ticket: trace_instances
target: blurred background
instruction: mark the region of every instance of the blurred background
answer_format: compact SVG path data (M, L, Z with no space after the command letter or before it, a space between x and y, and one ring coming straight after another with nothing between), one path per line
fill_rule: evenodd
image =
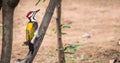
M81 46L77 47L73 54L65 54L66 56L66 63L107 63L110 61L108 60L114 59L120 56L120 47L118 43L120 40L120 16L120 0L63 0L62 3L62 17L61 15L62 24L63 24L70 27L68 28L63 28L62 31L64 33L62 37L63 42L64 46L68 44L73 44L71 45L77 44L81 44L79 45ZM39 26L44 15L49 2L49 0L47 0L44 2L41 1L36 7L35 5L37 1L38 0L20 0L19 4L18 5L15 10L14 17L14 22L13 39L13 43L12 58L11 63L13 63L13 60L19 58L23 58L27 55L28 49L28 47L27 46L23 46L23 42L25 42L25 30L28 19L26 18L26 14L30 11L38 9L40 9L40 12L36 14L36 19L39 23ZM57 37L55 32L56 28L56 9L50 23L50 24L43 41L42 46L41 46L37 55L34 61L34 63L58 63L57 48ZM2 24L1 26L2 20L2 14L0 10L0 36L1 34L0 39L1 40L0 45L1 46L2 42ZM0 46L0 48L1 51L1 47Z

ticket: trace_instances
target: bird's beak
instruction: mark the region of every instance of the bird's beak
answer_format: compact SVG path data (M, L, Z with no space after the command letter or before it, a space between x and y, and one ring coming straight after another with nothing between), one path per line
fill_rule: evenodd
M35 11L36 13L40 11L40 9L39 9Z

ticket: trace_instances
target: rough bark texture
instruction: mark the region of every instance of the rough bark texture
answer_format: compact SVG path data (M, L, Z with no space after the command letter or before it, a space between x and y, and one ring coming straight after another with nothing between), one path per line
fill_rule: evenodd
M32 63L34 58L35 58L36 54L37 54L38 50L40 47L45 34L51 19L55 8L56 4L58 1L59 0L50 0L49 4L46 10L46 12L43 19L41 24L39 28L38 34L38 38L35 40L34 45L34 50L33 54L28 53L28 54L24 59L20 60L15 60L14 63Z
M57 16L56 20L57 28L57 35L58 47L58 53L59 63L67 63L65 61L65 57L63 49L62 51L61 48L63 48L62 40L61 29L61 0L59 0L56 7L57 9Z
M115 58L113 62L110 63L120 63L120 58L116 58L116 60Z
M2 50L1 59L1 63L10 63L11 55L12 48L12 44L13 30L13 20L14 10L17 5L19 1L20 0L10 0L12 1L7 0L3 0L2 9L3 7L2 12L2 17L3 15L2 19L3 29L2 27L3 31L2 36L3 36L2 41ZM14 4L9 4L9 3L13 3ZM10 6L13 5L14 5L14 7Z

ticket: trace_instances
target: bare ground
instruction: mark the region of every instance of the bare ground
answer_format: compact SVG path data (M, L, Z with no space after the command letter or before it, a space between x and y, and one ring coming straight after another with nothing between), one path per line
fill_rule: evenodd
M120 1L118 0L73 0L63 0L62 4L62 21L63 22L61 23L72 27L69 29L63 29L63 32L68 33L65 35L63 35L63 43L66 44L74 44L78 42L81 44L85 44L83 46L79 46L75 52L74 54L66 54L66 63L109 63L109 60L112 59L116 58L120 56L120 46L117 44L120 39L120 23L119 25L120 21ZM12 58L11 63L12 63L14 59L20 58L24 58L26 55L28 51L28 47L22 45L25 40L25 27L28 21L29 20L25 17L26 13L30 11L31 10L35 10L40 8L42 10L37 14L36 18L40 24L41 21L43 16L44 16L45 10L48 4L48 1L44 2L40 2L38 6L35 6L36 1L32 0L31 1L27 0L21 0L15 11L14 26L13 45ZM38 53L34 61L34 63L58 63L57 50L57 45L56 34L52 30L56 28L55 24L56 14L55 12L54 15L52 19L46 34L41 47L40 48ZM81 37L85 34L88 34L92 37L88 38L83 38ZM0 44L1 46L1 42ZM82 60L81 58L82 56Z

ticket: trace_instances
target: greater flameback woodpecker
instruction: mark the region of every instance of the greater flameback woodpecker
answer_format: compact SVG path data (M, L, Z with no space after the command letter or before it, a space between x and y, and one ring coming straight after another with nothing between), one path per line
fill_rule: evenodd
M38 28L38 23L35 18L34 18L36 14L40 9L39 10L27 12L29 13L25 16L29 19L29 22L27 23L26 30L26 42L24 42L24 44L29 46L29 51L32 52L34 51L34 48L33 43L31 43L32 38L33 40L34 34Z

